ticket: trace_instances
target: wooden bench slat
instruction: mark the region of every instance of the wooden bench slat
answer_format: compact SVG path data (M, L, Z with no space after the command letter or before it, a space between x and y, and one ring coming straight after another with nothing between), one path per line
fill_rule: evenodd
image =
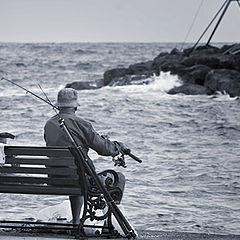
M86 174L87 166L84 165L84 159L80 159L81 156L77 154L73 156L68 148L58 147L39 147L5 146L4 151L7 156L5 165L0 166L0 198L2 193L17 194L55 195L76 196L82 196L84 191L84 201L89 201L84 203L83 215L80 217L83 224L78 226L78 231L75 231L75 238L93 236L95 236L82 234L85 226L85 221L89 219L89 215L94 220L104 220L110 216L115 208L109 208L108 213L103 216L92 215L92 211L104 207L106 207L101 205L114 201L109 197L111 196L118 201L121 199L122 195L120 188L116 187L114 188L110 187L111 181L107 174L115 173L113 177L113 184L118 183L118 179L115 172L105 171L101 174L107 176L106 179L110 184L105 184L107 189L110 192L108 197L103 190L105 201L98 201L102 194L100 190L101 186L96 187L96 183L88 181ZM10 225L11 228L19 228L19 226ZM81 168L79 162L83 164L85 168ZM108 224L109 230L112 225L109 221ZM114 236L119 235L118 231ZM97 197L96 201L93 200ZM31 226L26 228L32 228ZM93 179L98 180L93 177Z
M4 151L7 156L6 159L6 165L0 168L0 192L5 193L34 194L59 195L81 195L81 192L78 173L74 158L67 147L45 147L23 146L5 146Z
M41 184L60 185L79 185L79 181L78 177L73 175L71 178L62 178L46 177L42 177L18 176L0 176L0 185L7 183L8 184Z
M20 164L37 165L41 165L64 166L75 166L75 162L74 158L67 157L65 158L47 158L45 157L39 158L27 157L29 158L23 157L14 157L10 156L12 157L6 157L6 164Z
M70 152L68 148L60 147L33 147L15 146L5 146L4 149L6 155L23 155L40 156L59 157L71 157L72 155Z
M72 168L55 168L51 167L47 168L43 168L39 167L40 168L28 167L16 167L2 166L4 167L0 167L0 173L19 173L36 174L45 174L62 175L75 175L77 174L77 170Z
M82 193L80 188L78 187L69 187L63 186L65 187L56 186L58 187L52 186L42 186L36 185L38 186L33 186L15 185L7 184L5 185L0 185L0 192L3 193L7 193L26 194L32 194L51 195L81 195Z

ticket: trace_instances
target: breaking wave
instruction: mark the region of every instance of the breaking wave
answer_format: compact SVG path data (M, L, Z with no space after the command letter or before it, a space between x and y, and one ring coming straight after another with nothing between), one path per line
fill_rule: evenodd
M152 75L151 77L144 79L141 81L135 81L137 82L131 81L131 85L121 86L114 86L114 88L117 88L121 90L132 92L138 92L136 91L143 92L156 91L159 93L166 93L170 90L175 87L181 86L183 84L182 83L178 76L170 74L170 72L160 72L160 76Z
M240 188L239 162L240 156L240 144L239 101L225 94L220 94L214 97L204 96L170 95L166 94L171 88L182 85L177 76L162 72L159 76L155 76L145 79L150 84L107 87L95 90L86 90L78 93L80 106L77 112L79 116L91 121L94 127L99 133L110 136L112 140L118 140L127 144L137 156L143 160L142 165L126 157L128 168L115 170L123 172L127 179L123 202L129 221L138 229L199 232L223 234L239 234L240 210L239 204ZM54 104L58 90L74 80L100 79L107 69L126 67L135 62L146 61L158 55L160 51L167 51L173 48L176 44L163 43L151 43L147 44L133 43L104 43L34 44L0 43L1 52L0 63L0 73L10 79L45 98L38 87L39 83ZM9 140L9 145L34 145L41 146L45 145L43 137L43 127L47 119L55 114L51 107L5 81L0 82L1 132L8 131L17 136L14 140ZM26 219L33 210L36 218L42 208L59 204L68 198L58 196L18 195L14 197L10 194L1 194L0 203L1 207L0 218ZM100 171L107 168L113 168L110 158L100 158L95 154L93 158L96 168ZM14 63L23 63L18 66ZM81 63L90 63L85 66Z
M182 84L182 83L178 76L170 74L170 72L160 72L160 75L158 76L155 75L150 78L153 79L149 85L148 88L154 90L159 90L163 92L167 92L172 89L172 88L181 86Z

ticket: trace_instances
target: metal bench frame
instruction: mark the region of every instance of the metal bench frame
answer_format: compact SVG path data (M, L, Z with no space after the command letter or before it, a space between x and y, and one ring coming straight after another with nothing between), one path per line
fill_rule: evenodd
M55 230L69 230L74 233L76 238L95 237L121 237L119 233L114 229L112 222L112 210L107 204L101 191L94 181L86 172L84 165L84 159L79 159L74 152L74 147L41 147L19 146L5 146L6 162L0 169L0 193L23 194L60 195L75 196L84 195L84 208L79 225L66 223L35 222L21 221L0 221L0 228L9 228ZM117 187L118 181L118 174L112 170L106 170L97 175L104 176L106 189L115 201L120 201L123 192ZM87 220L105 222L105 225L98 225L86 224ZM95 234L85 234L85 228L96 228ZM98 230L101 229L102 233Z

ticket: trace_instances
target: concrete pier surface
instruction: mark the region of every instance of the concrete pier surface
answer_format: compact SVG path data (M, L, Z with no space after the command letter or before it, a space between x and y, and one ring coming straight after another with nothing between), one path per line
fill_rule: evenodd
M154 239L169 240L240 240L240 235L227 235L199 233L177 232L156 231L144 230L138 230L138 234L139 236L135 239L140 240L150 240ZM47 240L45 239L53 240L70 239L74 239L74 236L66 235L67 234L45 233L30 233L14 231L8 231L0 230L0 239L9 240ZM102 238L89 238L92 239L104 239ZM127 238L116 238L120 240Z

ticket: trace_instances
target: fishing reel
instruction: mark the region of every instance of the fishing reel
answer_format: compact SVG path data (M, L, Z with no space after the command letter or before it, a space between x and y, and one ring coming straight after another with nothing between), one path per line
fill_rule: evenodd
M125 162L125 159L124 154L120 153L116 156L114 157L113 157L112 161L114 162L114 166L122 166L124 168L128 167L127 166Z

